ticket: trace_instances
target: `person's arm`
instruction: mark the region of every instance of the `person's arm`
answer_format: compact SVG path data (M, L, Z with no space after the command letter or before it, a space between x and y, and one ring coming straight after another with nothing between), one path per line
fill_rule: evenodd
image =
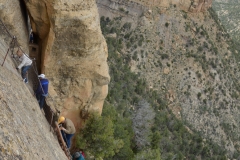
M36 91L35 90L35 94L40 94L42 91L41 84L41 80L40 83Z
M22 62L20 64L17 68L20 69L24 66L27 61L27 57L24 55L20 58L22 58Z
M61 131L62 129L65 133L70 134L71 132L71 127L67 126L66 128L62 127L61 126Z
M17 58L18 56L16 54L12 54L12 58Z
M73 134L74 131L75 133L75 127L73 123L71 122L73 121L67 120L66 119L65 126L64 124L65 128L63 128L63 131L68 134Z

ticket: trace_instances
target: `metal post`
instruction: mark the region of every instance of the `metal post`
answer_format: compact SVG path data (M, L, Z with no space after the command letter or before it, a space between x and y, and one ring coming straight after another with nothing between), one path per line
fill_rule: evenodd
M15 39L13 43L12 51L11 55L13 55L14 50L16 43L17 39L14 35Z
M11 47L11 45L15 39L15 36L13 36L12 40L9 47L7 52L4 58L4 60L2 64L2 66L3 66L9 51Z

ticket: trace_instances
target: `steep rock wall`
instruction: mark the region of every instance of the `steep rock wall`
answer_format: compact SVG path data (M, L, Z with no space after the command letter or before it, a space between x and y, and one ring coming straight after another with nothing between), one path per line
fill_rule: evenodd
M107 56L107 48L105 40L101 33L98 13L95 0L90 0L86 1L82 0L65 0L61 1L51 0L37 1L39 0L25 0L26 5L30 14L33 31L39 35L42 58L42 72L44 72L49 79L51 84L49 93L53 99L54 105L66 116L74 120L75 124L79 126L80 114L82 118L86 117L89 112L94 111L101 113L103 103L108 91L108 85L110 78L108 73Z
M50 159L63 160L67 159L58 142L56 138L53 133L49 131L49 125L39 108L39 106L36 100L29 91L26 85L22 81L19 75L9 70L5 66L0 68L0 108L1 112L0 114L1 118L0 123L0 159L22 159L26 160L37 159L49 160ZM0 50L0 56L2 53ZM11 65L6 63L5 65Z
M49 125L41 112L37 101L31 92L29 84L24 84L20 75L15 68L16 67L11 58L8 55L3 66L0 66L0 118L0 159L8 160L17 159L22 159L26 160L37 159L47 160L51 159L62 160L66 160L67 158L61 148L55 136L49 130ZM25 17L22 13L19 1L7 0L5 1L1 1L0 6L0 18L8 28L10 33L18 38L18 42L23 46L22 49L27 52L28 46L28 38L26 21ZM9 46L11 39L1 23L0 25L0 63L1 65Z
M1 0L0 5L0 15L1 19L8 28L10 29L11 33L12 34L19 38L18 41L19 43L26 52L28 51L28 36L27 23L27 19L26 15L24 11L24 4L19 1L13 2L10 0ZM22 9L21 7L22 5Z

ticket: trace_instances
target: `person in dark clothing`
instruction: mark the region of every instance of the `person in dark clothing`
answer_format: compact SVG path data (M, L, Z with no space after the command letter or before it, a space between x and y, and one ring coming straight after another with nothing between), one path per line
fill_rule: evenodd
M33 32L31 32L30 37L30 43L34 43L34 37Z
M62 126L60 128L62 135L62 136L65 141L68 148L72 147L71 146L71 140L74 135L74 134L76 131L75 127L72 121L69 119L62 116L60 118L59 116L58 123L58 124Z
M49 83L48 79L46 79L44 74L42 74L38 76L40 80L40 83L35 93L35 94L40 106L40 109L43 110L44 102L45 99L48 94L48 87Z

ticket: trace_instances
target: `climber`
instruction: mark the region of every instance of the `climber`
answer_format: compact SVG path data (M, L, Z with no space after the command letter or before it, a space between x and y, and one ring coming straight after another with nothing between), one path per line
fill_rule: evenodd
M85 154L81 148L79 151L82 155L84 159L85 158Z
M21 75L23 79L23 82L28 83L28 80L26 76L27 72L30 68L32 64L32 60L25 55L22 51L21 52L19 48L16 54L18 55L12 55L13 59L14 58L18 57L19 61L21 61L20 65L16 68L17 70L21 69Z
M35 93L37 99L39 103L41 111L43 111L44 101L46 97L48 94L48 86L49 82L48 79L46 79L44 74L41 74L37 77L39 77L40 83Z
M34 36L32 31L30 34L30 43L34 43Z
M75 152L72 156L73 160L85 160L85 156L82 150Z
M74 125L73 122L69 119L62 116L60 116L58 120L58 124L60 125L59 129L60 128L62 135L62 136L66 143L68 148L72 147L71 146L71 139L73 136L76 130Z

